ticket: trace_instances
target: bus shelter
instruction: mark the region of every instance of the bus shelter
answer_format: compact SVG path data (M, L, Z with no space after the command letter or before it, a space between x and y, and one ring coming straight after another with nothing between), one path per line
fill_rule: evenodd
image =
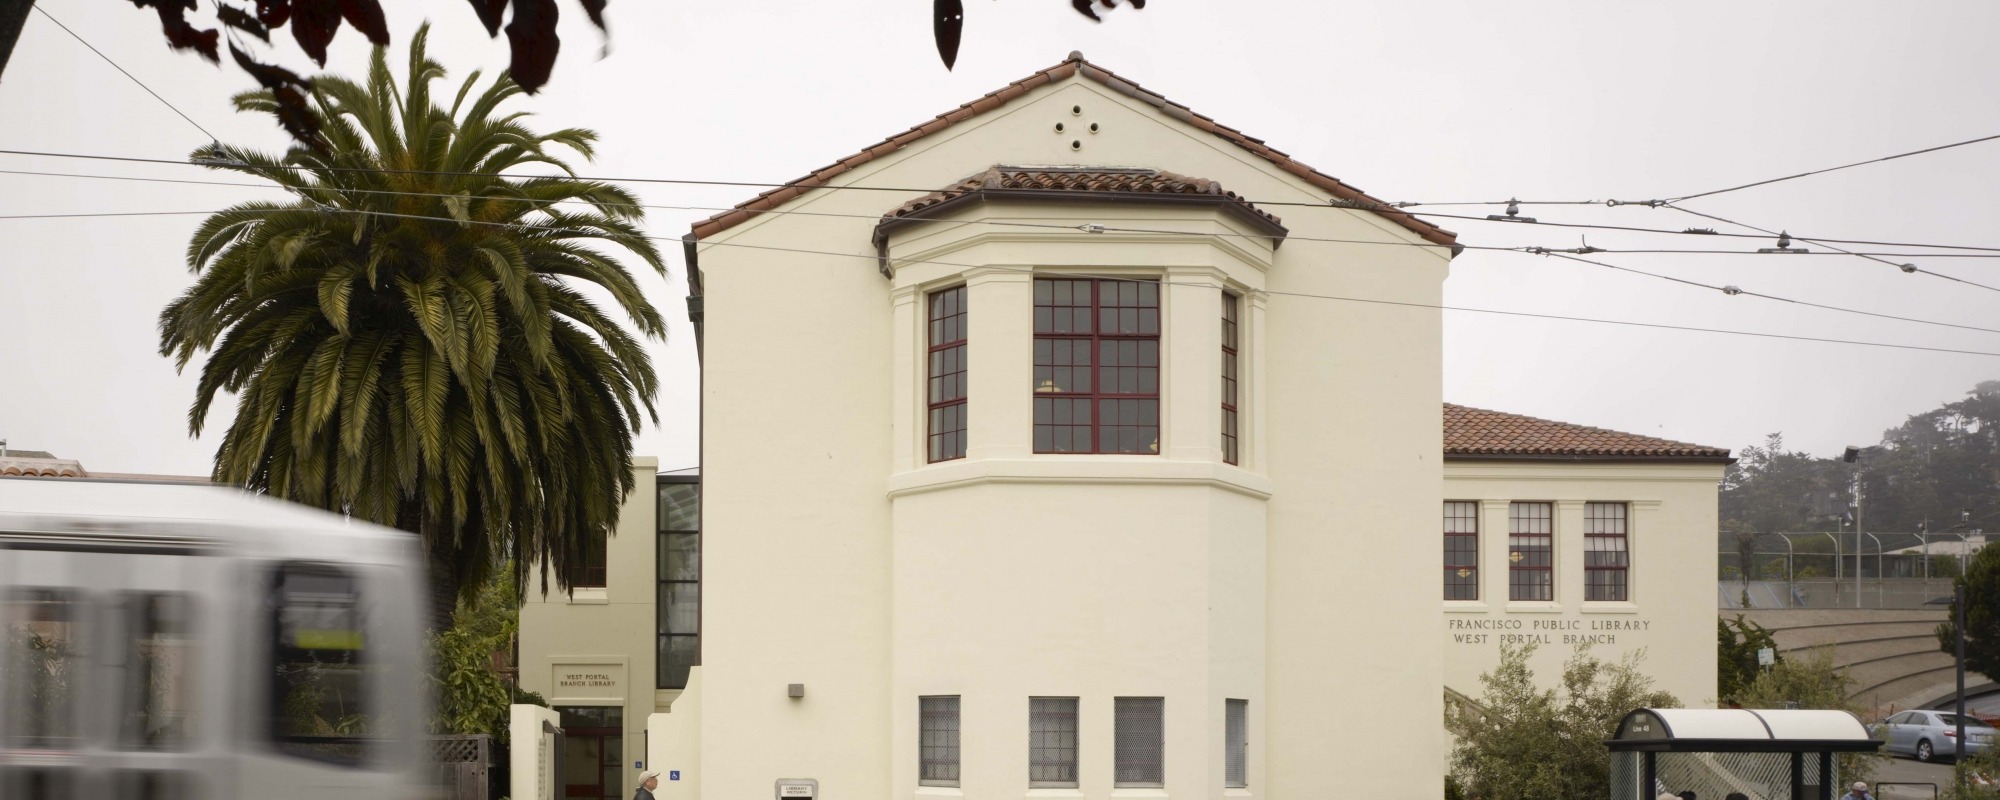
M1840 781L1837 756L1841 753L1877 751L1881 744L1851 712L1830 710L1642 709L1627 714L1607 744L1610 751L1610 800L1654 800L1660 795L1692 791L1698 800L1733 800L1732 793L1751 800L1834 800Z

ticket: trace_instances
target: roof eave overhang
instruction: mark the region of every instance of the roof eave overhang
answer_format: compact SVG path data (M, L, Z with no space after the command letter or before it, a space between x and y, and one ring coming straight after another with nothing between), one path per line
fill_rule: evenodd
M892 235L902 229L937 220L971 206L1002 202L1039 202L1101 204L1156 205L1216 210L1244 223L1272 240L1273 249L1279 246L1290 233L1286 227L1244 205L1242 201L1227 196L1210 194L1107 192L1023 189L976 189L900 216L884 218L875 228L872 240L878 249L884 247Z
M1444 461L1457 462L1543 462L1566 463L1639 463L1649 464L1672 463L1693 463L1726 465L1735 463L1736 459L1728 456L1688 456L1609 454L1470 453L1445 452Z

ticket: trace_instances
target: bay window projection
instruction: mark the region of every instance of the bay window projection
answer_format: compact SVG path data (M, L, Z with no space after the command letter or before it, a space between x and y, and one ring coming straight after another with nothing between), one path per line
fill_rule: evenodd
M1629 555L1628 544L1628 517L1626 504L1593 502L1585 505L1584 535L1585 553L1586 601L1625 601L1629 599L1628 584Z
M1510 502L1509 521L1509 599L1515 601L1553 601L1552 567L1553 563L1553 523L1552 504L1545 502Z
M1043 453L1159 454L1160 295L1157 280L1039 278L1035 280L1034 328L1034 452Z
M967 331L966 287L960 286L930 293L928 313L928 461L932 463L962 458L966 455L967 405L966 381Z

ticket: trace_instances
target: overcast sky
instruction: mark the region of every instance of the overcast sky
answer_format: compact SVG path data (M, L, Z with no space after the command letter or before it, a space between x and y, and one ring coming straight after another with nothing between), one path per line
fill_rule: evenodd
M1155 1L1144 12L1122 7L1094 26L1058 0L970 0L957 71L943 70L932 47L928 1L710 2L622 0L611 4L608 53L571 0L562 0L564 50L551 85L521 104L545 128L585 126L603 134L595 175L784 182L1082 50L1091 60L1389 201L1636 200L1681 196L2000 132L1991 32L2000 29L2000 4L1988 2L1332 3L1301 0ZM2000 375L1999 358L1447 312L1445 400L1737 449L1782 430L1791 446L1830 455ZM184 420L195 382L155 353L157 312L191 281L181 256L199 215L0 221L0 436L17 448L49 450L98 471L205 473L220 432L191 440ZM1453 262L1447 305L1999 352L2000 334L1884 320L1723 293L1572 262L1513 253L1469 251ZM1999 140L1688 202L1692 209L1805 236L2000 247ZM38 14L32 14L0 85L0 148L180 159L208 138ZM1607 263L1826 305L2000 329L1998 293L1851 257L1604 253ZM40 0L40 4L224 140L279 151L287 141L267 119L232 113L226 98L250 85L245 74L166 50L152 15L120 0ZM0 174L0 215L211 210L274 191ZM679 248L668 248L673 274L646 283L673 330L652 352L663 378L662 419L637 444L671 470L696 462L696 371ZM455 76L505 68L506 40L489 40L463 0L387 1L397 51L426 16L435 22L432 52ZM1431 218L1477 245L1609 248L1746 250L1774 243ZM1667 209L1526 205L1521 213L1550 222L1734 229ZM0 155L0 169L225 180L192 167ZM636 184L647 204L729 206L757 190ZM2000 261L1920 256L1893 259L2000 287ZM350 28L338 36L327 69L360 75L366 44ZM706 212L654 210L647 220L653 234L677 237ZM312 64L284 37L278 57L303 73ZM222 431L234 406L219 403L209 430ZM1466 206L1435 210L1481 217L1500 209Z

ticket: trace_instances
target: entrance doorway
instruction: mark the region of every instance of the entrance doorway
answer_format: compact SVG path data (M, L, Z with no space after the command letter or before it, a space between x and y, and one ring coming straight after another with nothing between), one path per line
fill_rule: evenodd
M621 707L560 706L555 709L560 715L564 736L560 777L564 797L580 800L623 800L623 724Z

